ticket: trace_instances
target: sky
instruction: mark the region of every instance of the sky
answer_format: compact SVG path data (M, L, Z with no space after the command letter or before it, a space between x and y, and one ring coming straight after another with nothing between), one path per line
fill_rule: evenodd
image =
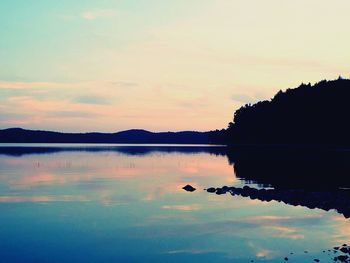
M302 83L314 83L324 79L336 79L339 75L350 78L350 36L349 32L350 18L350 1L344 0L124 0L0 0L0 128L17 127L70 132L91 131L110 132L134 128L141 128L154 131L209 130L225 128L232 119L234 111L245 104L271 98L277 91L295 87Z

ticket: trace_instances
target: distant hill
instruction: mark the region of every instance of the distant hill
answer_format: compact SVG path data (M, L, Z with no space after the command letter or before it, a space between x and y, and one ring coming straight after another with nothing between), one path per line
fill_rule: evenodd
M248 104L242 107L235 112L233 121L222 135L227 143L231 145L258 145L265 144L269 145L273 144L304 145L325 145L350 146L350 80L340 78L332 81L324 80L314 85L308 84L303 84L298 87L293 89L289 89L284 92L280 91L270 100L259 102L255 104Z
M158 143L175 144L215 144L213 137L216 132L199 132L193 131L171 132L159 132L157 133L139 129L128 130L114 133L99 133L95 132L89 133L64 133L48 131L30 130L19 128L11 128L0 130L0 143L135 143L143 143L154 144Z

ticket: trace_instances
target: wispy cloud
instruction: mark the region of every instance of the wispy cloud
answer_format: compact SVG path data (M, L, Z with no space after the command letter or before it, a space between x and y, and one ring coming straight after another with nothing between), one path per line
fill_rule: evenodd
M255 253L256 257L261 258L271 259L275 253L275 252L272 251L261 247L260 245L257 245L252 242L248 242L248 246L253 250L255 251Z
M52 89L53 88L73 88L77 86L81 86L81 84L75 83L70 83L50 82L26 82L12 81L8 81L0 80L0 89L19 89L19 90L31 88L31 89L38 88L46 89L48 88Z
M128 88L135 87L139 85L137 82L125 81L111 81L109 82L108 83L108 84L113 85L119 87L123 87Z
M115 10L109 9L100 9L96 10L94 9L92 10L85 10L80 13L70 14L57 14L56 17L61 20L67 22L75 21L81 19L88 20L92 21L93 20L104 18L111 18L116 16L116 14Z
M81 17L86 20L95 20L99 18L108 18L113 17L117 14L116 13L114 10L87 10L82 13L81 12Z
M101 114L96 113L92 112L76 111L55 111L53 112L47 113L45 116L49 118L70 118L75 119L73 118L87 119L101 116Z
M240 93L236 94L233 94L231 97L232 100L235 101L245 103L253 102L257 101L257 99L251 96L245 94L241 94Z
M80 96L72 100L75 102L86 104L92 104L103 105L110 104L110 102L107 98L100 96Z
M267 227L267 228L272 230L277 233L272 234L274 235L272 236L278 237L291 239L295 240L296 239L303 239L306 237L300 232L303 230L296 228L292 227L280 226L276 225L278 226L271 226Z
M0 203L5 203L22 202L20 203L27 202L35 202L33 203L40 202L58 202L79 201L88 201L85 197L81 196L65 195L61 196L0 196Z
M217 253L218 251L210 249L181 249L179 250L172 250L165 252L168 254L204 254L213 253Z
M200 205L196 204L191 204L193 205L165 205L161 207L164 209L168 209L184 211L190 211L199 210L201 208Z

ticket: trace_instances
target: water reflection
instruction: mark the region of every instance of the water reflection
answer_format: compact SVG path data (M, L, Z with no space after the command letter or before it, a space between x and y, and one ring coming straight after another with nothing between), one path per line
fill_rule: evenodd
M280 186L279 181L260 181L259 171L266 174L268 166L249 168L248 161L228 155L225 148L215 147L158 147L153 148L125 146L121 147L69 147L44 147L21 147L17 152L13 149L0 149L0 253L0 262L186 262L201 261L226 262L230 260L237 262L281 262L286 255L294 262L310 262L316 257L327 263L331 257L321 251L350 241L349 221L334 211L311 210L300 206L290 206L273 200L266 202L237 195L210 195L201 189L211 186L228 185L243 188L246 179L261 184L267 184L282 191L288 189ZM188 183L198 189L190 194L181 188ZM257 165L256 160L251 160L251 165ZM234 162L235 173L229 162Z
M39 201L66 200L80 194L78 200L102 200L104 204L120 203L133 199L135 195L143 195L142 200L151 201L173 192L179 192L185 183L190 183L201 189L205 188L207 184L217 183L218 181L233 184L235 179L225 157L221 155L225 150L221 147L156 147L132 146L117 147L92 147L80 148L78 152L75 147L58 148L54 147L44 147L37 149L30 147L19 147L9 150L9 148L0 148L0 152L4 154L0 159L0 181L3 188L1 202L20 200L35 200ZM46 188L51 195L53 189L59 193L64 192L64 197L61 193L59 198L51 196L43 196L41 190ZM33 198L17 196L18 192L32 194ZM20 155L11 155L19 148ZM212 158L211 154L218 155L218 158ZM120 195L121 192L126 193L121 199ZM122 199L122 202L116 200Z
M160 153L187 153L191 154L200 153L208 153L218 155L226 155L227 151L227 148L222 146L200 145L144 145L136 144L132 145L104 144L0 144L0 154L14 156L19 156L31 154L45 154L61 152L68 152L70 151L75 152L79 151L88 152L113 152L122 153L128 155L147 155L155 152Z
M234 166L235 175L239 178L266 186L271 186L275 188L284 188L288 189L292 188L329 189L346 188L350 187L350 150L328 150L306 149L289 149L283 148L279 149L273 148L242 148L227 152L230 163Z
M313 209L318 208L327 211L333 209L342 214L348 219L350 216L350 207L349 203L350 197L350 191L341 189L334 191L317 191L308 189L304 190L300 189L258 189L245 186L242 188L224 186L221 188L210 188L206 190L211 193L215 193L218 195L229 193L233 196L238 195L251 198L253 200L258 200L266 202L275 201L282 202L289 205L298 206L298 205Z

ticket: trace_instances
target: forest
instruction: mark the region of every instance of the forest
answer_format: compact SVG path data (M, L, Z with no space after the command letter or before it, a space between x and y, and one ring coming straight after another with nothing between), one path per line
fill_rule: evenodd
M350 146L350 80L339 77L337 80L328 81L324 80L319 82L314 85L308 84L302 84L298 87L284 91L280 91L270 100L261 101L254 104L247 104L238 109L234 114L233 121L229 123L228 128L221 132L221 138L229 145L315 145L346 146Z

